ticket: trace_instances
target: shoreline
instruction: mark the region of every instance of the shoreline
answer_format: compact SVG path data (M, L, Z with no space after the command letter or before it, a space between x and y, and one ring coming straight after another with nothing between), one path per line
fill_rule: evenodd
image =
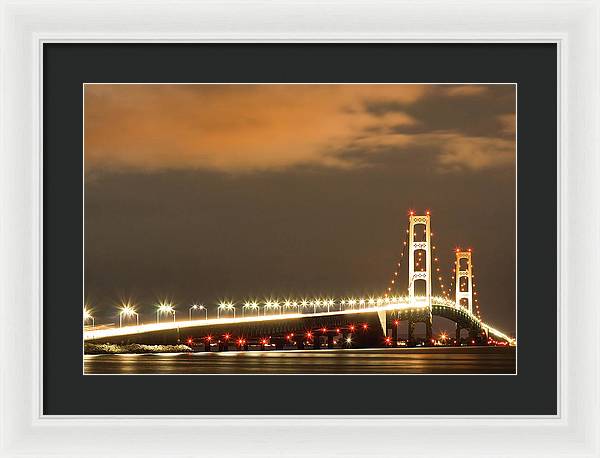
M100 344L84 343L84 355L96 355L103 354L108 355L131 354L141 354L176 353L193 352L192 348L186 345L155 345L133 344L124 345L108 344Z

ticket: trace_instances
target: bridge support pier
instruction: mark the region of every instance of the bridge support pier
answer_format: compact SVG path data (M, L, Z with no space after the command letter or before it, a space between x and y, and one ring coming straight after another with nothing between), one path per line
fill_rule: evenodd
M391 338L392 340L392 346L394 346L394 347L398 345L398 325L394 324L392 326Z
M313 337L313 349L317 350L321 348L321 345L320 336L315 334Z
M460 346L461 342L461 329L459 325L457 323L456 328L456 338L455 336L456 341L456 345L459 346Z
M334 337L333 333L328 333L327 338L327 348L329 349L333 349L334 347Z
M410 320L408 320L408 334L407 338L408 344L409 346L413 346L415 344L414 335L415 325L414 321Z
M479 333L475 330L471 330L473 329L469 330L469 344L471 345L475 345L479 344L480 338L480 337Z
M431 314L428 319L425 323L426 327L426 341L427 339L426 345L431 347L432 343L432 319Z

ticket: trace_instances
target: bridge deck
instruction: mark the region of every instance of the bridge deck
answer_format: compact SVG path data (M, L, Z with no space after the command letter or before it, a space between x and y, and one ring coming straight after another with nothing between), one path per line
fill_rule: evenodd
M360 309L352 309L313 313L288 313L260 316L253 316L233 318L201 319L171 322L145 324L116 328L88 330L84 331L84 341L95 341L106 338L132 336L136 334L142 334L179 329L194 328L210 328L215 326L238 325L242 324L249 325L254 323L259 324L284 320L288 321L332 317L346 315L367 314L378 313L381 321L381 313L400 311L423 311L427 309L426 305L401 302L386 305ZM466 310L461 308L456 308L453 303L442 300L432 302L434 307L443 309L454 314L458 313L475 322L482 328L486 329L490 334L514 344L514 340L505 334L480 321ZM382 326L385 329L385 323L381 322Z

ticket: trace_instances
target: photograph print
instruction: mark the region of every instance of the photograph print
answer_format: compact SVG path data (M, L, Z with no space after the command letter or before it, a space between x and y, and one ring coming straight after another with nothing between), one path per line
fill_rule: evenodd
M84 286L82 344L84 374L335 374L517 374L516 269L516 84L119 84L87 83L83 85Z

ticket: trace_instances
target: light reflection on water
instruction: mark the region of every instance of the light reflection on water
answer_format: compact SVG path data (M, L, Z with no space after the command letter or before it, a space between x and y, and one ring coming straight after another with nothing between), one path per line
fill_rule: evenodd
M428 373L451 374L511 374L515 373L515 348L497 347L470 347L456 348L446 347L444 348L419 348L373 349L264 351L238 352L214 352L106 355L85 355L84 360L84 369L86 374L320 374L419 374Z

